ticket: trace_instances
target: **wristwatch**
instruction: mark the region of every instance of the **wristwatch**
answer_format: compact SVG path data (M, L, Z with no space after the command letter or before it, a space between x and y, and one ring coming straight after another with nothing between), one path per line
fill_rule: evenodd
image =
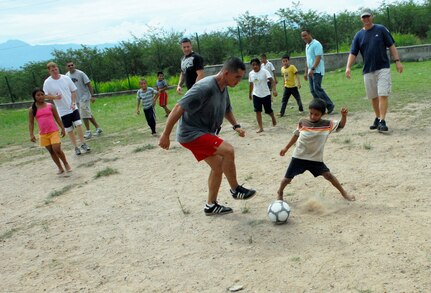
M311 70L314 71L315 69L315 67L312 67Z
M241 128L241 125L240 124L236 124L233 126L233 130L236 130L237 128Z

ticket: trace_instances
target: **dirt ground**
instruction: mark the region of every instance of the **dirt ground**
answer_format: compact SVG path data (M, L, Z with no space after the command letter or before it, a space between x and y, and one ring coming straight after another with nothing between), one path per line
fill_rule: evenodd
M233 208L234 214L217 217L206 217L203 212L207 189L208 165L195 161L190 152L173 142L171 150L166 151L156 147L158 141L142 130L142 144L115 148L111 151L75 156L67 141L63 145L74 171L66 176L55 176L56 170L47 152L36 152L35 157L27 157L0 165L0 260L0 292L225 292L234 286L248 292L431 292L431 179L430 118L420 114L431 105L411 104L404 109L387 116L390 133L384 135L367 129L374 116L370 113L350 113L345 129L330 136L325 148L325 162L347 191L355 195L358 201L350 203L342 199L337 190L321 177L315 178L309 173L297 177L286 189L286 200L293 209L286 225L274 225L267 219L266 210L272 200L289 162L292 150L283 158L278 155L279 151L289 140L299 115L292 108L276 127L270 127L268 117L264 117L266 131L256 135L254 121L241 122L248 132L245 138L236 137L230 127L225 127L220 135L235 146L239 182L258 190L258 195L249 201L235 201L230 197L226 180L222 183L218 201ZM108 167L119 173L95 179L96 173ZM65 192L53 198L51 193L65 188ZM138 147L153 145L138 152L134 152ZM17 147L0 150L19 152ZM330 118L341 117L338 113Z

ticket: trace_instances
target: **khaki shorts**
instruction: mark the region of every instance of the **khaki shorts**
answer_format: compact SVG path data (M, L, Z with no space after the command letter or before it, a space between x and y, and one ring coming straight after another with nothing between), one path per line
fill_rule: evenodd
M390 68L384 68L376 71L364 74L364 81L366 90L367 98L372 99L382 96L388 97L390 95L391 91L392 82L391 81Z
M80 101L78 104L79 111L80 113L80 117L83 118L92 118L92 114L90 106L91 100L87 100L89 101Z
M39 134L40 144L40 146L44 147L52 145L61 143L61 141L60 136L58 131L54 131L56 132L53 132L45 134Z

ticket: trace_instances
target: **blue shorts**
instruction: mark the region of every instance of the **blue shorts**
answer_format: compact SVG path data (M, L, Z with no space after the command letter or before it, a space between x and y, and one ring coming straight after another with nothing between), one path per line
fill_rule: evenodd
M308 170L311 174L312 173L314 177L317 177L321 175L326 172L330 172L329 168L322 162L312 161L300 159L292 157L292 158L285 175L285 178L289 178L291 179L295 177L295 176L303 173Z
M270 114L273 113L272 106L271 95L261 98L254 95L253 96L253 100L254 112L262 112L262 105L264 109L266 114Z

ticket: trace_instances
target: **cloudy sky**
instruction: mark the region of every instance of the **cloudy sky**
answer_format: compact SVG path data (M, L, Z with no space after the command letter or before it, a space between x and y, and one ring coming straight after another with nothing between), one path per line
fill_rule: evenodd
M220 30L230 26L235 26L235 18L249 11L251 15L259 16L266 15L272 19L277 19L275 13L278 9L292 7L292 1L270 0L163 0L156 1L142 0L103 0L0 0L0 43L15 39L24 41L32 45L41 44L59 44L70 43L87 44L116 43L120 41L132 39L132 35L142 37L151 27L162 28L166 31L184 32L184 36L190 36L195 34ZM365 6L373 9L378 7L383 1L359 0L300 0L300 7L305 11L311 9L319 12L336 13L346 10L353 12ZM396 1L386 0L386 4Z

